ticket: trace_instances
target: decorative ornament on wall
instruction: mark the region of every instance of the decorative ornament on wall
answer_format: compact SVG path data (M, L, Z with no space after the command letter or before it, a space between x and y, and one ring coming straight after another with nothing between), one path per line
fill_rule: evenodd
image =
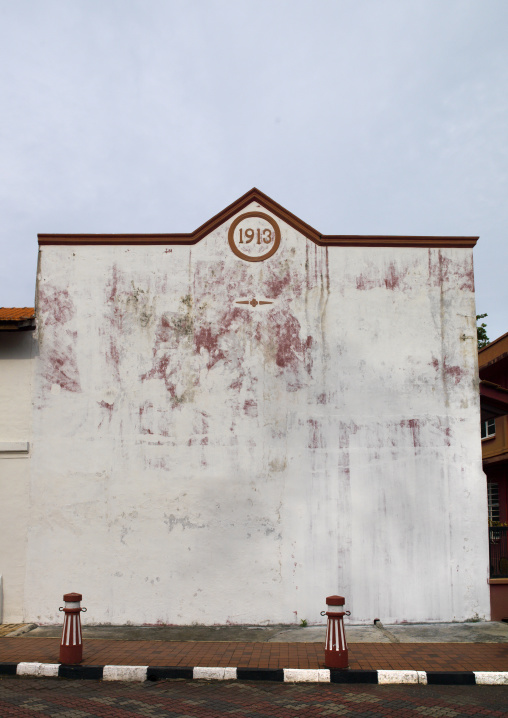
M249 305L253 307L254 308L257 306L269 305L273 304L273 301L263 300L259 300L259 301L255 298L250 299L252 300L240 300L236 301L236 304Z
M235 255L242 259L252 262L263 261L273 256L279 247L281 235L279 226L273 218L265 213L253 211L244 213L236 218L229 227L228 238L229 244Z

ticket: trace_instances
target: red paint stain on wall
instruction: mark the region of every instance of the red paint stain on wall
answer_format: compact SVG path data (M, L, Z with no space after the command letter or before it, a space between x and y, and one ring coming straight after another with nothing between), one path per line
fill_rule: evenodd
M401 289L403 292L407 287L406 279L408 274L408 268L398 269L394 262L390 262L385 270L375 265L369 266L369 271L359 274L356 278L356 288L361 291L365 291L383 287L390 290Z
M119 377L120 359L120 354L115 342L115 337L111 335L108 349L106 351L106 361L113 366L117 378Z
M452 266L452 260L444 255L440 250L436 253L429 249L429 258L428 262L429 266L429 277L434 285L437 286L448 282L450 278L450 274Z
M461 381L465 373L463 369L458 365L452 365L448 364L446 355L441 363L435 356L430 363L437 372L441 372L443 380L445 382L452 379L456 385Z
M474 277L473 258L469 253L464 256L462 260L452 259L448 257L440 250L434 250L428 249L428 266L429 282L435 286L452 282L459 286L460 290L474 292Z
M288 270L283 276L272 275L265 283L264 290L265 296L275 299L288 289L291 283L291 276ZM292 291L292 295L294 295L295 291Z
M139 428L140 434L147 435L157 435L168 438L169 434L170 425L168 421L168 417L167 406L156 407L150 402L146 402L138 408L139 418Z
M300 337L301 325L297 318L288 311L280 311L270 316L273 334L277 342L276 363L278 367L296 372L301 364L305 365L310 375L311 362L310 351L312 344L312 336L307 336L304 342Z
M290 310L290 303L302 288L304 280L294 276L286 270L279 274L268 266L263 268L262 279L247 265L224 266L223 262L195 262L192 282L192 301L187 304L189 321L185 324L186 332L175 331L173 315L161 317L156 327L152 348L152 362L140 376L141 382L155 378L163 380L171 397L177 401L175 389L183 373L196 372L193 356L201 357L208 371L214 371L220 364L220 372L226 370L230 376L229 388L236 394L250 389L257 379L253 371L245 372L243 365L249 347L260 353L260 360L271 372L284 377L288 391L295 391L307 382L312 371L312 358L313 340L302 328L299 321ZM264 297L283 300L268 308L240 307L235 301L249 296L259 298ZM248 399L243 396L237 409L251 416L257 409L247 393ZM319 256L324 273L326 254L320 250ZM194 376L196 387L199 373Z
M108 420L108 424L110 424L112 419L112 416L114 408L114 403L109 403L103 400L99 402L96 403L107 412ZM104 417L100 422L98 426L98 428L100 428L104 421Z
M175 366L172 371L169 369L170 361L170 355L165 354L154 361L151 369L139 377L142 382L148 379L157 378L163 380L167 391L173 399L176 399L176 384L171 380L172 374L178 369Z
M251 399L245 400L243 408L245 415L252 417L258 417L258 406L256 401Z
M68 323L75 315L75 308L68 291L64 289L57 289L49 285L39 285L38 300L38 310L43 319L44 326L50 326Z
M103 400L99 402L98 401L99 406L109 412L110 420L114 409L114 403L108 403Z
M118 270L116 264L112 267L112 276L110 281L108 284L109 293L108 300L109 302L113 302L116 297L118 289Z
M193 420L192 434L186 445L191 446L199 444L205 446L209 444L209 439L208 435L209 427L209 416L205 411L197 412L196 413Z
M452 378L457 385L461 380L464 373L463 369L457 365L451 366L444 363L444 371L446 376Z
M309 435L308 448L315 449L321 448L325 448L325 441L322 435L321 429L321 425L319 421L315 419L308 419L307 423L309 427Z
M417 419L411 419L407 420L402 420L400 423L400 427L404 429L409 429L411 433L412 437L413 445L416 448L421 446L420 439L420 421Z
M393 290L399 287L400 278L399 277L395 266L393 262L390 262L387 273L384 280L385 285L387 289Z
M45 364L44 378L49 385L55 384L59 386L63 389L70 392L81 392L79 373L77 362L72 346L62 347L54 348L48 352Z
M360 274L360 275L356 277L356 289L362 291L373 288L374 284L372 280L368 280L362 275L364 274Z
M325 291L329 291L330 287L328 252L328 248L319 247L308 242L306 243L305 278L305 285L308 292L319 287ZM303 290L303 282L299 283L299 295Z
M168 461L163 457L151 458L145 457L145 466L150 469L157 470L161 470L168 471L172 468Z
M243 384L243 380L245 376L245 372L240 372L235 380L229 385L229 389L231 389L235 391L236 392L240 392L241 388Z
M111 276L105 286L105 300L106 306L105 319L109 327L106 329L103 343L106 362L112 367L113 373L116 381L121 383L121 376L120 372L121 368L122 346L123 338L126 333L126 328L125 324L126 316L126 303L123 301L128 291L124 288L125 282L124 275L118 268L116 264L114 264L111 271Z
M140 406L138 410L139 416L139 425L141 434L153 434L153 410L154 408L152 402L146 402Z
M474 279L473 257L469 256L464 259L462 270L460 289L463 291L467 291L474 292L475 288Z
M75 352L75 346L77 339L77 331L68 329L59 330L55 327L64 325L74 319L76 311L68 291L55 288L47 284L39 287L38 298L38 309L41 320L39 339L40 345L46 350L40 353L43 360L42 373L47 386L56 385L69 392L81 392L79 369Z
M171 337L171 325L168 318L164 314L161 318L158 326L155 333L154 352L155 354L161 343L165 343L169 341Z
M210 369L219 361L224 359L225 355L218 345L219 344L220 332L216 333L212 332L211 326L199 327L194 333L194 343L196 352L199 354L203 348L207 350L209 358L207 362L207 368Z

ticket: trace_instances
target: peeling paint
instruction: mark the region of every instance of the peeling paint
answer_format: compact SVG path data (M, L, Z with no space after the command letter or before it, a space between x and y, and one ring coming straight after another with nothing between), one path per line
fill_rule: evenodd
M399 422L402 429L408 428L410 431L412 436L413 446L416 448L420 447L420 424L419 420L415 419L410 419Z
M95 599L87 621L118 623L289 623L301 616L316 624L327 593L345 594L355 622L411 620L459 620L488 613L487 553L483 544L485 516L478 433L474 342L460 341L474 326L471 250L459 249L319 247L281 221L281 247L268 261L247 263L230 251L227 239L230 220L194 246L73 247L74 260L66 247L44 246L41 267L40 355L36 362L34 402L34 446L24 614L27 619L54 616L54 585L84 580ZM62 489L62 481L73 484L72 499Z
M203 524L199 524L191 522L188 516L178 518L173 514L168 515L164 513L164 522L168 528L169 533L174 530L176 526L180 526L184 532L187 529L199 529L204 527Z
M73 319L75 315L75 307L67 289L60 289L51 285L46 284L41 286L38 297L38 308L41 314L44 318L44 325L51 326L65 324Z
M208 354L207 368L211 369L217 362L225 359L225 354L219 347L219 342L220 334L212 332L211 326L198 328L194 335L194 341L196 352L201 353L204 349Z
M108 419L108 423L112 422L111 421L114 409L114 403L109 403L103 400L99 401L101 402L97 402L99 406L107 411ZM99 428L102 424L102 419L99 425L99 426Z
M77 360L71 345L66 347L56 348L47 353L47 363L45 368L44 377L48 385L58 385L63 389L70 392L80 392L81 390Z

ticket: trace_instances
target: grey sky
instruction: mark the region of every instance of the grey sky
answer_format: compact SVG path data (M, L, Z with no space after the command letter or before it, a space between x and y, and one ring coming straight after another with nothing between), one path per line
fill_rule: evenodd
M190 232L254 185L323 233L436 234L481 235L475 253L477 312L488 312L488 332L491 340L508 330L507 232L508 224L508 1L502 0L11 0L0 0L0 133L1 213L0 306L21 306L33 304L37 253L36 232Z

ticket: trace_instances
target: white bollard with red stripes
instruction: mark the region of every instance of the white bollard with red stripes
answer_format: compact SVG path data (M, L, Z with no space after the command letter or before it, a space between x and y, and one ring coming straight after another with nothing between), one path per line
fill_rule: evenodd
M58 608L65 613L64 622L60 647L59 659L61 663L69 665L81 663L82 659L83 647L80 615L81 611L86 611L86 608L82 608L80 603L82 599L82 594L72 592L64 595L63 598L66 606Z
M326 598L327 610L320 613L328 617L325 647L325 665L327 668L344 669L348 668L348 648L345 635L343 617L346 615L350 615L350 611L342 611L339 609L345 605L345 597L335 595Z

